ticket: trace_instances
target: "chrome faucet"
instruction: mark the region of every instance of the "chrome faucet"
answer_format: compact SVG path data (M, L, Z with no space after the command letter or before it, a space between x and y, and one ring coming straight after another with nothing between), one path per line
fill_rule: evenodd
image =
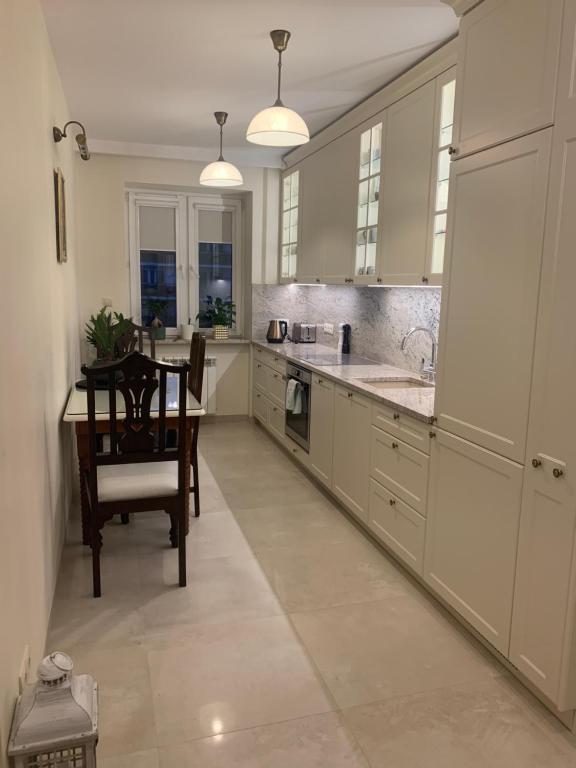
M436 358L437 342L434 333L429 328L421 326L423 327L413 327L404 336L401 343L401 350L405 351L407 341L415 332L424 332L430 337L432 344L431 357L429 365L423 365L421 371L422 374L430 381L435 381L436 369Z

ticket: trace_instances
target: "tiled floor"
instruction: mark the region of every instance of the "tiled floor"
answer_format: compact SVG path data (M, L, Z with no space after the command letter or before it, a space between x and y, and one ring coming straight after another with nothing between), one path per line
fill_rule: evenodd
M77 671L91 672L101 685L99 768L425 768L576 768L576 748L569 734L475 642L352 524L258 427L247 423L206 425L201 432L203 516L192 522L188 543L188 588L177 588L176 552L168 548L168 523L163 513L136 517L128 527L112 523L104 532L102 599L91 598L90 551L75 542L66 546L47 645L73 654Z

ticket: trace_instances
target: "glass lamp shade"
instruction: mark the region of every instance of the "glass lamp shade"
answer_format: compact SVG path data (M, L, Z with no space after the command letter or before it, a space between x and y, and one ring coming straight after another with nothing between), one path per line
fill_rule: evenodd
M228 187L237 186L243 184L243 178L240 172L234 165L223 160L218 160L207 165L202 172L199 180L201 185L216 187Z
M256 114L248 126L246 137L248 141L259 145L280 147L285 146L294 146L307 143L310 137L307 125L298 113L284 106L274 105Z

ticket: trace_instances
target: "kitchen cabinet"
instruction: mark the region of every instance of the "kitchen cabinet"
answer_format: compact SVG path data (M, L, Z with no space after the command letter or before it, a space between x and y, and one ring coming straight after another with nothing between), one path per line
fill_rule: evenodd
M260 421L264 426L268 426L268 413L269 403L267 398L262 392L254 391L253 394L253 416Z
M285 428L285 409L270 401L268 405L268 428L273 435L279 442L283 443L286 441Z
M400 439L424 453L429 454L430 450L430 425L417 420L406 414L383 404L372 403L372 424L377 427Z
M574 87L573 64L576 59L576 2L572 0L566 5L550 183L550 195L546 233L527 451L528 462L521 519L510 658L513 664L562 711L576 707L576 474L576 442L574 435L576 404L574 381L576 374L576 344L571 327L576 279L574 200L576 196L576 91ZM530 466L533 458L537 467Z
M523 474L523 466L438 429L436 438L432 440L428 513L426 525L425 561L424 576L428 584L501 653L508 655Z
M369 498L369 511L368 524L373 533L401 560L419 574L422 574L426 522L424 517L415 511L374 479L370 479Z
M380 204L380 246L378 274L385 285L420 285L427 280L425 275L429 243L429 218L434 154L436 83L431 81L388 108L385 138L383 146Z
M463 17L460 25L454 147L460 157L498 143L524 135L553 123L555 90L558 65L558 53L562 20L563 0L485 0Z
M323 150L308 157L300 167L300 214L301 240L298 254L296 274L297 282L307 284L319 283L323 282L324 266L324 247L325 195L324 174L328 168Z
M268 368L264 363L257 359L255 359L253 365L253 384L255 389L264 394L266 394L268 389Z
M426 514L426 502L429 458L424 453L397 439L377 427L371 426L370 475L400 498L422 514Z
M436 415L441 428L519 462L524 462L543 239L551 136L552 130L546 130L465 158L453 164L451 182L452 203L448 226L447 272L441 317L439 366L436 393Z
M312 381L309 465L311 470L322 483L330 487L332 482L333 441L334 425L334 383L313 373Z
M268 391L268 398L274 403L284 409L285 405L286 387L286 376L283 374L273 369L269 368L267 373Z
M363 521L367 523L368 513L368 480L370 443L369 439L371 415L369 400L351 390L337 385L334 391L334 437L333 460L333 492L343 503L348 508Z

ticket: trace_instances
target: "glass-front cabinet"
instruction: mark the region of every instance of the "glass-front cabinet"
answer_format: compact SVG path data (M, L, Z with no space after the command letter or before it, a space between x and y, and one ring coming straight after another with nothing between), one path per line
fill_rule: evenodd
M381 161L383 123L379 122L363 132L360 137L360 151L357 208L356 236L354 277L375 278L377 267L377 258Z
M282 282L291 282L295 280L297 272L297 266L299 235L299 186L300 182L299 171L297 170L284 176L282 182L281 239L281 250L280 277Z

